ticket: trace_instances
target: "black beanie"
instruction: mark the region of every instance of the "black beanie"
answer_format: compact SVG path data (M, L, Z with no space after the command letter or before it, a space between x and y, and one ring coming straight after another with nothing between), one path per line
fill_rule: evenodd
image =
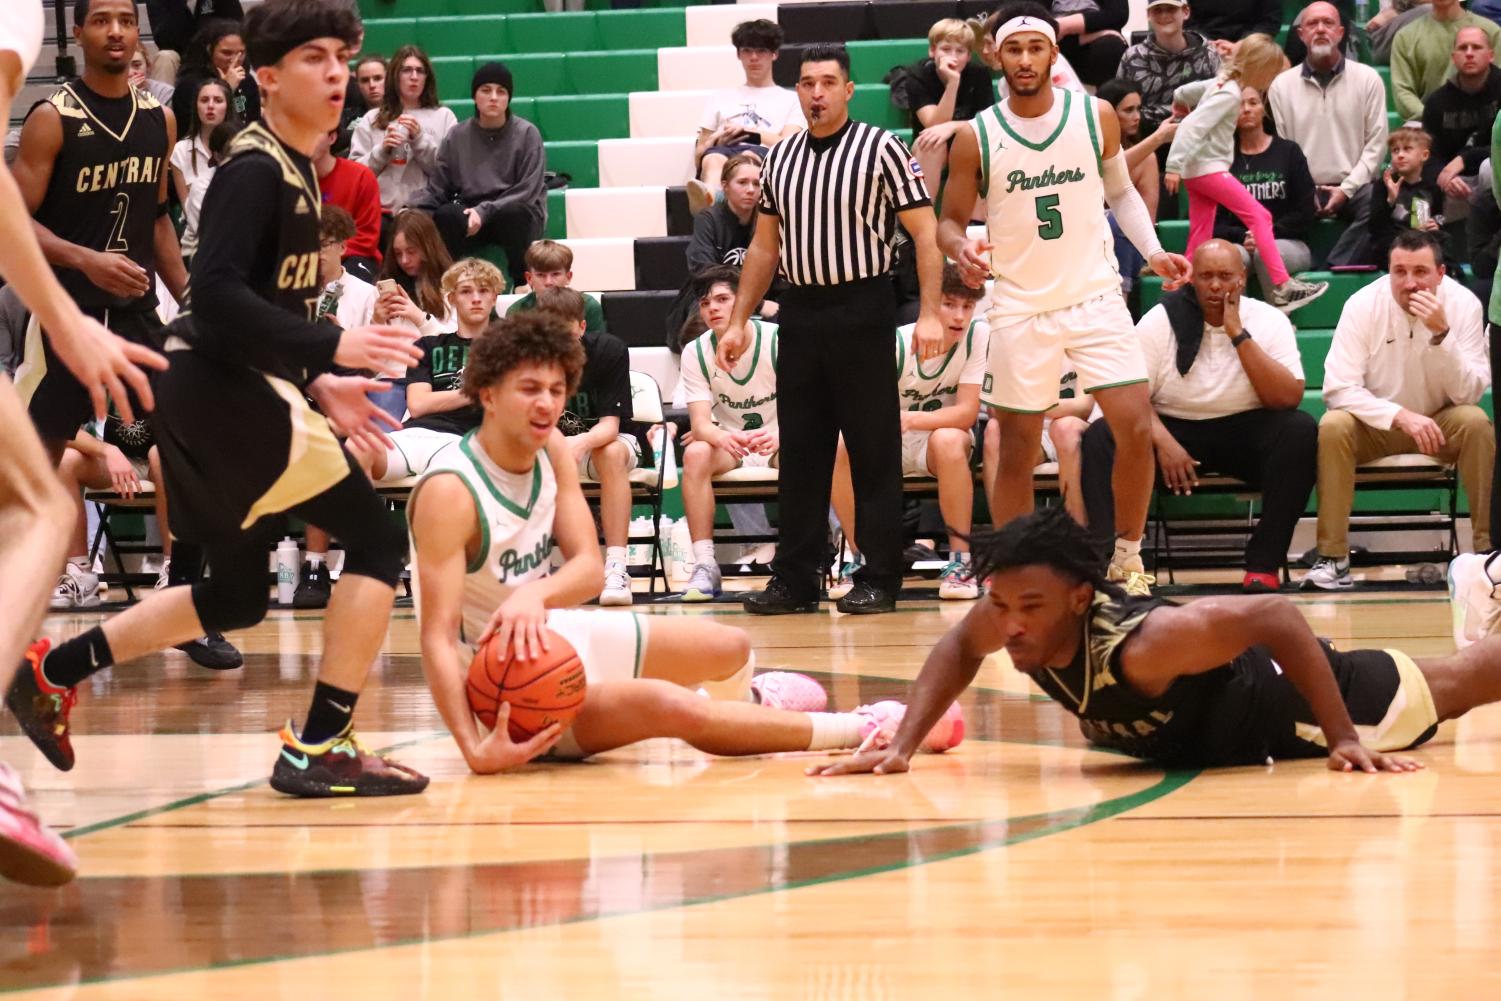
M483 86L489 84L499 84L509 95L514 96L513 79L512 73L502 62L493 61L484 64L477 68L472 78L471 89L471 97Z

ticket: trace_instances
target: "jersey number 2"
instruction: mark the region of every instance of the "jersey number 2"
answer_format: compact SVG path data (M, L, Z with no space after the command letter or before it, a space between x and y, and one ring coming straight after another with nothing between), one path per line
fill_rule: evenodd
M121 192L116 194L113 207L110 213L115 218L105 250L108 253L128 253L130 249L125 234L130 208L130 197L128 193Z
M1035 199L1036 214L1039 221L1039 236L1045 240L1055 240L1063 235L1063 221L1059 207L1059 195L1054 194L1039 196Z

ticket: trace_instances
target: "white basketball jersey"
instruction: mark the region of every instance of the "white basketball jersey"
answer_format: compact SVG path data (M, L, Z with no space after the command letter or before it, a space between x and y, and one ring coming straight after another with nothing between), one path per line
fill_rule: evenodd
M1101 141L1095 98L1054 87L1056 125L1050 133L1035 140L1024 137L1028 120L1018 120L1008 112L1006 102L997 103L970 120L981 151L981 193L985 198L994 283L990 319L993 326L1076 305L1107 294L1119 294L1120 286L1110 229L1106 220L1101 160Z
M554 546L554 522L557 489L554 474L545 451L539 451L531 471L523 474L508 473L490 459L472 433L440 450L414 489L414 497L428 480L440 475L457 475L467 486L477 511L481 533L480 549L467 569L463 589L460 643L471 643L482 632L494 612L516 587L549 574ZM413 587L420 610L420 587Z
M712 404L714 420L721 426L733 430L753 430L776 427L777 418L776 397L776 365L778 346L778 326L753 319L751 346L728 373L716 364L717 338L711 331L694 340L681 354L681 374L685 403L708 402Z
M942 356L923 362L912 349L915 323L898 328L896 350L900 407L904 410L931 411L956 404L959 384L980 386L983 382L988 358L988 326L978 321L973 321L965 335Z
M14 52L19 58L22 66L21 79L13 82L18 88L32 68L39 54L44 35L43 9L40 0L3 0L0 4L0 51Z

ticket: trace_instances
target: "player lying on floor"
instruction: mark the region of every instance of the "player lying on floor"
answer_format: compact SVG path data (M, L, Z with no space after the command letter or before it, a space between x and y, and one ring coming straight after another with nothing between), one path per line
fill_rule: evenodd
M1005 648L1015 666L1079 719L1082 732L1094 744L1167 765L1202 767L1260 764L1270 759L1326 757L1331 771L1412 771L1422 765L1386 752L1413 748L1431 738L1440 722L1460 717L1475 707L1501 700L1501 637L1488 637L1455 654L1415 660L1395 649L1340 651L1316 637L1295 605L1282 596L1204 598L1183 606L1158 598L1131 598L1102 578L1089 534L1060 509L1051 508L1012 522L996 533L972 539L977 577L989 578L989 596L934 646L914 686L912 706L890 747L810 769L814 775L906 771L926 721L935 721L974 678L985 656Z
M438 453L412 493L407 510L416 571L415 582L424 669L438 708L473 772L496 773L550 751L555 758L577 759L649 738L677 737L710 754L731 755L884 746L900 721L903 706L887 701L842 714L794 709L823 709L827 697L813 680L779 671L753 678L754 657L745 632L696 617L663 617L574 607L600 594L602 568L592 519L579 486L576 463L556 425L585 364L583 348L562 322L540 311L500 320L472 343L462 389L484 410L480 428ZM519 657L537 657L549 648L549 632L567 639L583 662L588 684L584 706L566 733L555 725L518 744L508 736L504 703L493 731L486 736L471 711L464 685L473 648L491 636ZM958 705L943 711L920 746L935 752L955 746L964 736ZM692 690L709 682L726 694L724 701L703 697ZM565 559L556 573L550 569L555 546Z

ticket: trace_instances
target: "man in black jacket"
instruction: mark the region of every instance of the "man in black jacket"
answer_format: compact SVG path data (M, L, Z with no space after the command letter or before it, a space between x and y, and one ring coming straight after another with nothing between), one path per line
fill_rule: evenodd
M1441 166L1437 180L1444 192L1455 199L1468 199L1474 188L1474 180L1483 162L1490 154L1491 129L1501 105L1501 70L1493 65L1494 52L1488 37L1480 28L1465 27L1456 34L1452 56L1456 72L1437 90L1423 101L1422 129L1433 139L1433 163Z

